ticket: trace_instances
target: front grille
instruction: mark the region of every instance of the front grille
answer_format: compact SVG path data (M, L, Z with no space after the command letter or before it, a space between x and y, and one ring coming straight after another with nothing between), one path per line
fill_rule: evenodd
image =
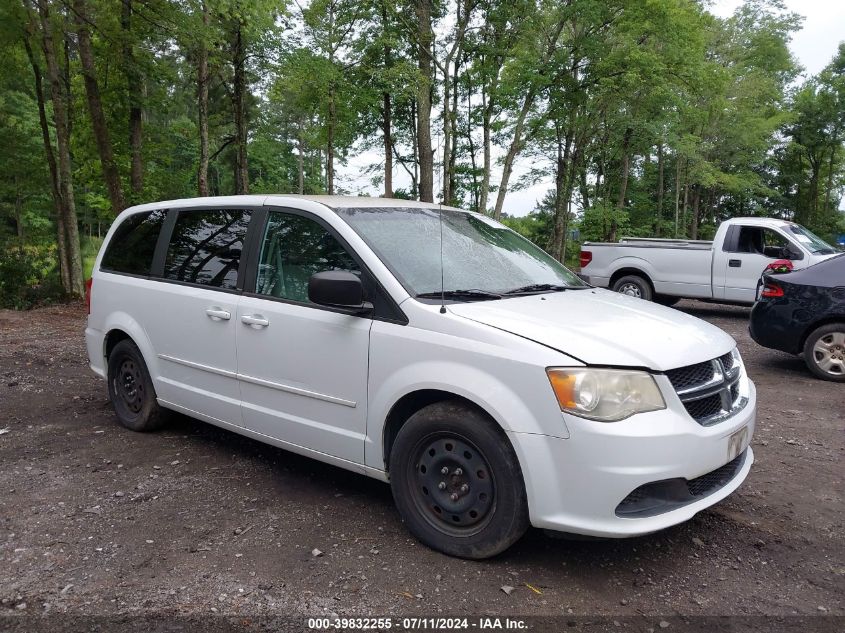
M722 412L722 396L718 393L698 400L695 400L685 403L685 407L692 418L698 420L704 419L718 414Z
M732 352L712 360L666 371L666 374L690 416L703 426L709 426L725 420L738 410L745 406L747 399L740 396L739 383L741 372L741 365Z
M627 495L615 510L616 515L625 518L640 518L653 516L679 508L699 500L716 492L728 484L739 472L746 458L746 450L730 462L710 472L691 480L680 478L671 479L648 483L640 486Z
M676 369L666 372L669 379L676 391L680 391L691 388L709 381L713 376L713 367L711 361L704 362Z

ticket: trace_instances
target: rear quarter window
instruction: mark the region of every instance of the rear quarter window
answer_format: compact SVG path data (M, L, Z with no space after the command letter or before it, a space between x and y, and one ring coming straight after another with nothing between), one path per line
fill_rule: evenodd
M100 269L106 271L145 276L150 276L152 262L160 230L166 216L167 210L155 210L155 211L130 215L118 226L108 244L100 265Z
M235 289L243 246L250 218L250 211L236 209L180 210L167 251L164 270L164 278L186 283L206 285L229 290Z

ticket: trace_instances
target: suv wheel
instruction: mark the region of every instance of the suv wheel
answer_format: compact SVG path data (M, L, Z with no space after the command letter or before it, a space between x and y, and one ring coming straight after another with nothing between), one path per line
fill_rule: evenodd
M845 382L845 323L832 323L818 328L809 335L805 343L803 353L804 359L810 371L818 377L827 380L838 382Z
M136 345L129 340L123 340L115 345L108 359L108 382L109 396L121 425L135 431L152 431L161 427L165 421L164 412L158 404L152 381L142 356Z
M648 281L639 275L627 275L618 279L613 285L612 290L619 293L643 299L647 301L652 300L653 294L651 287Z
M506 436L483 414L461 403L452 401L432 404L418 411L401 427L390 453L390 471L393 496L403 521L414 536L431 548L453 556L472 559L483 559L500 553L517 541L528 528L528 511L522 475L515 453Z

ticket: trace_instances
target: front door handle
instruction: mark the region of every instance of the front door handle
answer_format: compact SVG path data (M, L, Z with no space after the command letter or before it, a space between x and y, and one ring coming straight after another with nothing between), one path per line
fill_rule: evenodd
M738 259L730 259L729 262L729 267L733 267L737 268L742 266L742 261Z
M269 326L269 320L265 318L260 315L242 315L241 320L244 324L255 327L261 327L261 328Z
M205 310L207 316L213 320L230 320L231 316L230 312L217 307L212 307Z

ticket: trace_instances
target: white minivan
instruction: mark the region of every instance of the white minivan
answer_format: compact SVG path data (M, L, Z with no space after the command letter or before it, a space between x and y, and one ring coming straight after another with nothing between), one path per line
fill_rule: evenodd
M125 210L111 227L93 269L86 340L92 370L104 378L120 424L141 432L160 427L167 409L390 483L402 519L412 533L428 546L455 556L484 559L508 548L532 525L549 530L605 537L623 537L650 533L686 520L732 493L747 476L754 457L749 445L755 425L756 396L732 337L716 327L672 309L588 285L532 243L487 216L431 204L381 198L261 195L183 200L144 205Z

